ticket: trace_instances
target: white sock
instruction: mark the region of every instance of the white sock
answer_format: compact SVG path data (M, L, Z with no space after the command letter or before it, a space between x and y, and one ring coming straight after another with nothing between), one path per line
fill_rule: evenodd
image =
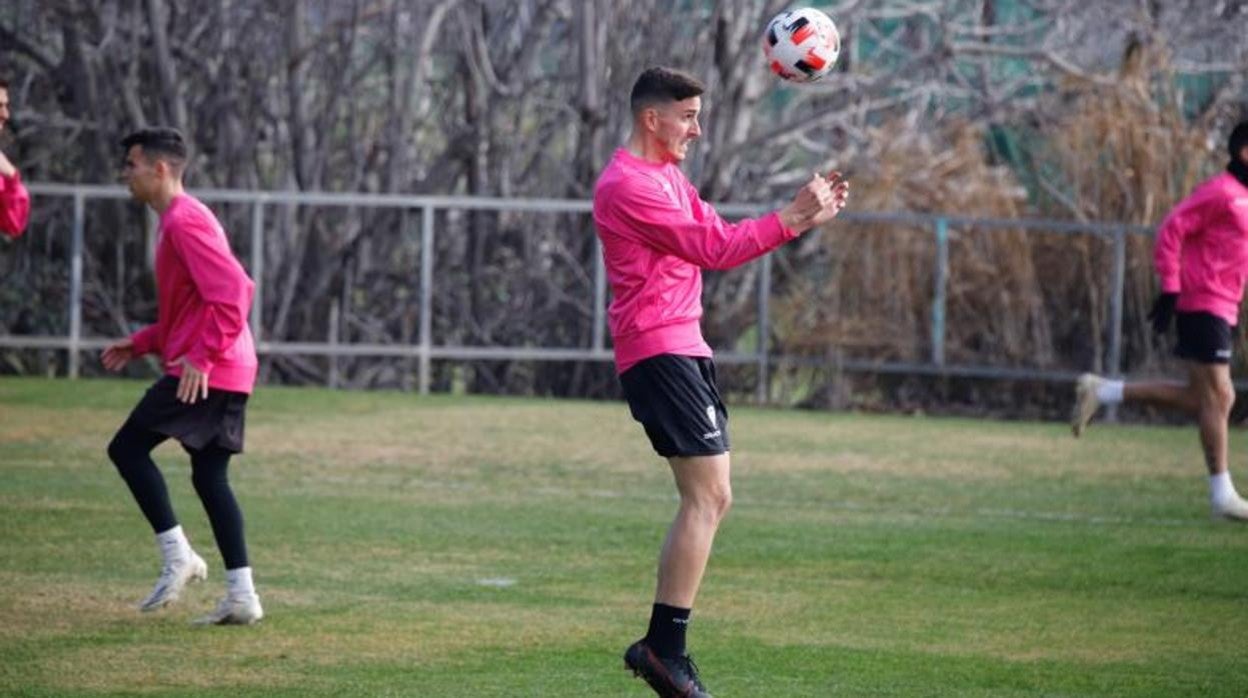
M254 595L255 591L252 574L252 569L250 566L226 570L225 575L228 595L236 597L243 596Z
M1220 473L1209 476L1210 488L1210 497L1212 502L1219 503L1238 498L1238 494L1235 489L1228 470Z
M181 526L178 525L156 535L157 544L165 561L182 560L190 557L191 548Z
M1120 380L1113 380L1105 379L1097 386L1095 391L1098 401L1104 404L1118 404L1123 402L1124 382Z

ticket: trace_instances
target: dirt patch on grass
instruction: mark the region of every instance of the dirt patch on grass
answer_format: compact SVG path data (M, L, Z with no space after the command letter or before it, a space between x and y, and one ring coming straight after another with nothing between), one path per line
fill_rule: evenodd
M110 434L120 426L126 415L109 410L69 407L54 409L29 406L18 408L0 406L0 443L45 440L64 441L67 437L66 425L73 425L73 438L78 439L84 434Z
M484 463L519 467L560 462L610 462L611 455L644 436L624 428L604 428L603 423L616 411L593 405L574 410L554 403L548 408L541 405L507 406L460 405L433 412L425 409L409 409L357 416L347 415L303 421L295 425L265 425L249 430L249 450L270 461L304 463L310 459L348 469L374 464L413 464L435 472Z
M137 598L129 599L122 588L101 583L86 584L42 579L34 580L21 575L7 573L0 576L0 584L5 589L0 606L0 624L10 636L28 638L52 635L71 631L84 625L100 626L135 612L134 605Z

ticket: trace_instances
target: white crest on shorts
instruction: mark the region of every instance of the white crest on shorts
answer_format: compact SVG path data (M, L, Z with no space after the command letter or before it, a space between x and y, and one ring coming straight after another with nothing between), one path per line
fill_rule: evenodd
M707 417L710 424L712 428L717 428L717 414L715 409L713 405L708 405L706 409Z

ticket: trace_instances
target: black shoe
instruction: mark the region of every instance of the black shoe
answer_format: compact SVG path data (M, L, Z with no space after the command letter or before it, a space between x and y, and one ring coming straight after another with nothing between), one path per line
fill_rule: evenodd
M667 658L658 656L643 639L636 642L627 649L624 658L626 668L632 670L635 676L640 676L663 698L712 698L699 678L696 666L689 655Z

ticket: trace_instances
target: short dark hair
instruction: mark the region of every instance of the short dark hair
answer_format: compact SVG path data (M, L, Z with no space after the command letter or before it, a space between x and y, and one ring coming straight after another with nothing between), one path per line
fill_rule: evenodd
M1248 120L1244 120L1237 124L1233 129L1228 139L1228 151L1232 160L1237 160L1244 147L1248 147Z
M649 68L643 71L634 84L630 97L630 106L633 114L637 115L642 109L657 104L681 101L703 94L706 89L703 83L688 73L678 70L661 66Z
M9 87L9 81L4 76L0 76L0 89L5 89L6 91Z
M174 167L176 172L181 173L187 162L189 153L187 144L181 132L175 128L165 127L153 127L139 130L131 133L121 140L121 145L127 153L135 144L141 147L145 156L164 160Z

